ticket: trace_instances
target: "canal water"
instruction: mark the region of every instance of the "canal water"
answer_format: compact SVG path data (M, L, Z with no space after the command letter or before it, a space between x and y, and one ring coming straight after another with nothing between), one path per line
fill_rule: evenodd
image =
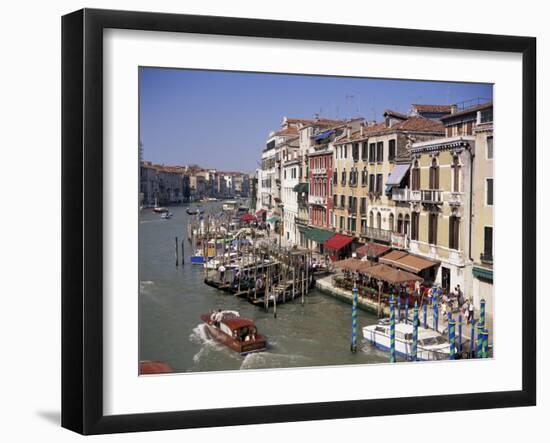
M142 209L139 219L139 274L140 282L139 305L139 360L159 360L168 363L175 372L187 372L271 368L303 367L388 362L389 355L362 341L361 327L377 322L376 317L363 311L358 312L358 353L350 353L351 319L351 306L316 290L310 291L303 307L300 300L278 305L276 319L271 311L267 313L244 300L203 284L203 266L191 265L189 258L192 251L186 235L188 216L185 211L188 206L169 207L174 216L168 220L163 220L149 209ZM239 311L240 315L254 319L259 331L268 338L268 349L264 352L242 356L210 339L200 321L200 315L220 308ZM176 235L180 244L184 239L185 257L185 266L175 267L175 239ZM221 207L221 203L216 202L201 205L206 210Z

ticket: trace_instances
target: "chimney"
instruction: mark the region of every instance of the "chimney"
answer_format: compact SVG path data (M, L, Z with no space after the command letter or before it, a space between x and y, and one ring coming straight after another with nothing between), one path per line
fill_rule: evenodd
M360 125L360 132L361 138L364 134L364 126L362 122Z
M455 114L457 111L457 106L456 104L452 104L451 107L451 114Z
M348 126L346 129L346 134L347 138L350 138L351 136L351 127Z

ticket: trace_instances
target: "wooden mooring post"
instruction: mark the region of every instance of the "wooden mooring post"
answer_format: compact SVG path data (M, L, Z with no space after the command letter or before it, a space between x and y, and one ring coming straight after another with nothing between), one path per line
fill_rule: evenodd
M176 236L175 239L175 249L176 263L176 267L178 266L179 258L178 242L178 238Z

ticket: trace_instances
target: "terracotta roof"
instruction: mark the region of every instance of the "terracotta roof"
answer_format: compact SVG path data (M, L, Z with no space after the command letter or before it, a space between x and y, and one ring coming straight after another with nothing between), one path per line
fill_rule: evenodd
M412 105L417 111L426 112L451 112L452 105L444 105L422 104L412 104Z
M363 136L360 131L353 132L350 137L345 136L334 143L339 144L357 141L366 139L373 135L390 134L397 131L421 132L434 133L434 132L444 134L444 126L441 122L421 117L414 116L388 127L383 123L376 123L363 129Z
M289 124L298 124L300 123L305 124L309 124L313 122L313 119L308 119L290 118L286 118L285 121Z
M460 116L466 115L470 113L479 111L480 110L487 109L493 106L493 101L465 109L462 111L442 117L441 120L447 120Z
M298 133L298 128L291 126L288 127L275 132L275 135L279 136L290 135L297 135Z

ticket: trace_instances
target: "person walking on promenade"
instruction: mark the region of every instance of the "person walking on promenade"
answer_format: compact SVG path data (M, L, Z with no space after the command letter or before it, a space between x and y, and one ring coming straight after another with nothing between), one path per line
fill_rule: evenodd
M223 283L225 283L225 273L226 269L224 265L220 265L218 269L220 277L220 281Z
M473 302L470 298L468 301L468 324L472 323L474 319L474 307Z

